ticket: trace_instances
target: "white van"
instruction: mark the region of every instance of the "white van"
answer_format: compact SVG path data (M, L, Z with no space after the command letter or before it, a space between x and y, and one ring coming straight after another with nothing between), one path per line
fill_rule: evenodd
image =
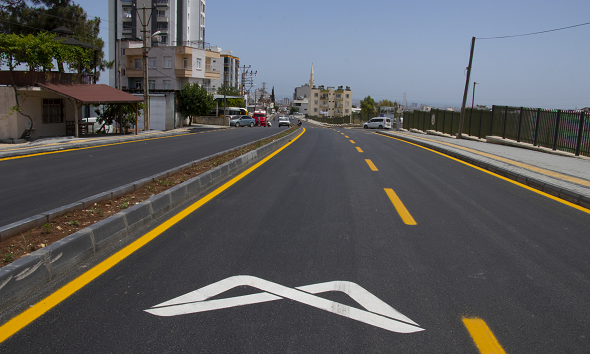
M387 117L375 117L364 123L363 126L364 129L374 128L381 129L391 129L391 118Z

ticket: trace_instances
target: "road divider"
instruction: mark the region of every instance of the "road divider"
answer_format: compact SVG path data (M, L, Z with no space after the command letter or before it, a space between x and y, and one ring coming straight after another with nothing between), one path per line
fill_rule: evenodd
M377 167L374 164L370 159L365 159L365 160L369 167L372 171L378 171Z
M22 298L33 293L44 285L114 244L128 237L136 237L142 228L165 221L171 211L194 199L202 196L206 193L231 179L232 184L236 182L236 178L257 167L300 136L305 129L295 139L288 135L238 157L206 172L107 218L32 253L0 269L0 310L13 306ZM182 166L146 179L150 181L155 178L159 179L170 173L182 170ZM0 342L9 336L1 333L5 330L4 325L0 330ZM134 189L134 183L120 188L116 190ZM94 196L87 200L85 205L93 205ZM212 192L200 201L210 196ZM232 177L240 173L237 177Z
M476 318L463 318L462 320L464 324L469 332L477 347L482 354L504 354L506 353L497 340L492 332L487 325L482 319Z
M384 188L385 191L401 218L403 222L407 225L417 225L416 221L413 218L393 189L388 188Z

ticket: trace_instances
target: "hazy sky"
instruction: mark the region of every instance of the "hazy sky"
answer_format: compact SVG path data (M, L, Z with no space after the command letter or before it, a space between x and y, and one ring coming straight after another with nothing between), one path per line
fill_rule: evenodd
M206 4L206 42L231 51L240 59L242 65L251 65L258 73L254 80L258 87L265 81L269 92L274 85L277 98L292 97L294 88L308 82L312 62L314 67L316 85L352 87L354 100L370 95L377 100L386 99L401 101L405 91L409 101L437 105L460 106L465 83L465 70L468 65L471 37L477 36L471 81L477 81L475 103L480 104L572 109L590 106L590 25L543 34L513 38L484 40L480 38L524 34L590 22L590 1L574 0L547 1L543 0L450 1L432 0L387 1L313 0L288 1L274 0L241 1L233 0L209 0ZM108 17L106 1L78 0L89 16L102 17L102 37L107 41ZM468 104L472 104L470 91Z

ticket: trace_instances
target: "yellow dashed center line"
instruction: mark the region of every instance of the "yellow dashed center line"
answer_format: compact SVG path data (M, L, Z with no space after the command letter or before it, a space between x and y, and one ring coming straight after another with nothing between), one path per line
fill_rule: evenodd
M369 166L372 171L378 171L378 169L376 167L370 159L365 159L366 162Z
M478 318L463 318L462 320L464 324L468 330L476 345L479 350L481 354L505 354L505 352L497 340L492 332L484 321Z
M356 143L352 140L349 141L354 144Z
M417 225L416 221L413 218L409 212L401 201L397 195L392 189L388 188L384 188L384 189L404 223L407 225Z
M357 151L361 153L363 153L363 151L360 147L356 147Z
M345 138L349 138L349 137L345 135Z

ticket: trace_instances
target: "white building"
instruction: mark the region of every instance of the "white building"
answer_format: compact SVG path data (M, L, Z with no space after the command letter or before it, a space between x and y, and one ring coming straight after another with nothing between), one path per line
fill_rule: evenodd
M109 18L109 34L108 38L109 52L109 60L115 60L115 67L109 71L109 86L123 86L119 79L117 64L124 61L122 41L141 41L143 37L143 22L147 23L148 38L147 42L148 46L152 45L150 38L153 33L160 32L158 39L162 39L158 46L183 46L205 49L205 0L108 0ZM144 7L146 8L144 21Z
M219 53L221 60L217 62L216 66L214 68L215 70L220 72L220 78L211 81L211 87L215 90L223 84L238 89L240 88L239 83L239 69L240 63L239 58L232 55L232 51L225 51L218 47L210 47L209 50Z

